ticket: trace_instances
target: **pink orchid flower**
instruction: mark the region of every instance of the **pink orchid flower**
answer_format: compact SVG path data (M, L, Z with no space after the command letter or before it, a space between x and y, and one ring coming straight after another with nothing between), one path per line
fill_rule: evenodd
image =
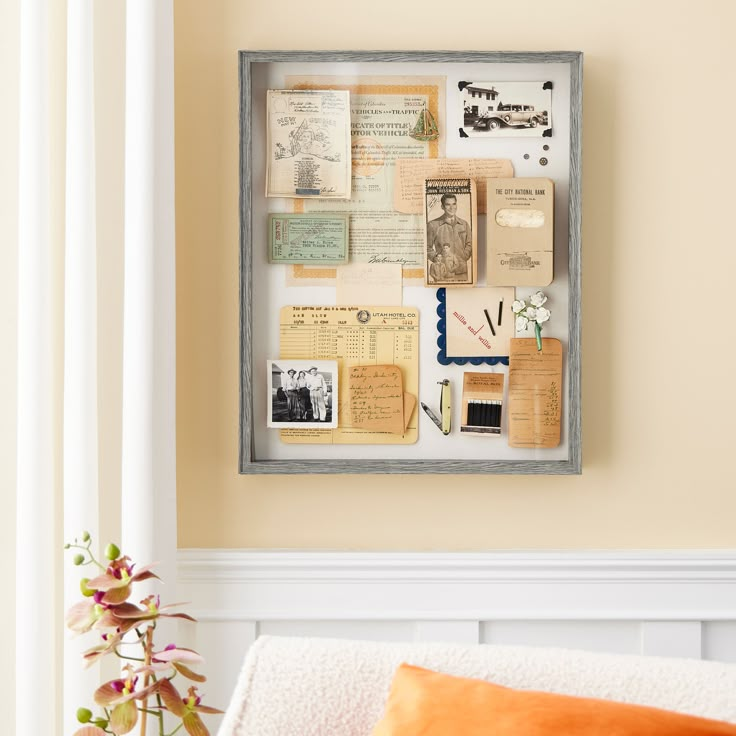
M104 603L104 595L103 591L97 591L92 598L86 598L70 607L66 616L66 624L69 629L77 633L84 633L92 629L119 629L123 634L135 626L138 620L145 620L137 614L145 613L145 619L153 618L132 603L124 602L115 605Z
M159 684L159 693L168 710L174 715L181 718L185 729L190 736L210 736L209 732L198 713L218 714L223 712L219 710L208 706L201 705L201 699L197 694L197 689L193 686L188 689L188 697L182 699L179 693L169 680L163 679Z
M130 604L125 604L113 607L115 617L124 622L134 622L127 625L127 630L139 623L154 620L160 617L167 617L180 618L195 622L197 620L185 613L166 613L169 609L185 604L179 603L171 604L160 606L160 596L156 595L149 595L140 602L145 608L139 608ZM131 606L125 610L121 610L124 606Z
M123 638L122 634L118 628L114 631L109 633L103 633L101 636L101 643L85 651L82 656L86 667L89 667L110 652L114 652L117 646L122 642ZM131 640L127 643L133 643Z
M137 572L133 572L134 565L126 555L112 561L108 566L105 573L88 581L86 585L90 589L103 592L102 602L109 604L117 604L127 600L131 593L131 585L136 582L159 577L151 571L155 564L148 565L140 568Z
M195 672L190 669L188 665L195 664L200 664L205 661L198 653L193 650L185 648L180 648L173 644L169 644L162 652L156 652L152 654L152 661L150 665L137 669L136 673L153 673L166 671L172 668L187 678L198 682L202 682L206 681L206 677Z
M123 679L118 679L107 682L96 690L94 694L94 699L97 704L107 708L112 707L109 723L110 730L117 736L128 733L135 727L138 717L138 709L135 701L143 699L159 688L160 682L155 682L140 690L135 690L138 678L133 672L131 665L126 665L127 676Z

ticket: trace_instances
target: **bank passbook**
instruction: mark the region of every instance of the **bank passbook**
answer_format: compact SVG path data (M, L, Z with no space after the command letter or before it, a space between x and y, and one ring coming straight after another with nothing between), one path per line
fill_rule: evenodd
M489 286L546 286L553 281L554 242L554 183L548 178L501 178L487 180L487 282Z

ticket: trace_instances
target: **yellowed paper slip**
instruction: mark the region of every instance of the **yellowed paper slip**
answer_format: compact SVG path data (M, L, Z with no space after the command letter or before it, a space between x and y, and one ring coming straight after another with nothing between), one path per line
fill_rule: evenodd
M551 448L559 446L561 429L562 376L562 346L559 340L551 338L542 338L542 351L537 351L536 338L512 338L510 346L508 410L509 446L520 448Z
M487 283L492 286L546 286L553 281L554 243L554 183L548 178L511 178L493 180L488 187L487 218Z
M405 433L413 417L413 414L416 408L417 402L417 398L415 395L404 392L403 397L404 401L404 405L403 409L404 413L404 431Z
M476 182L478 197L478 214L486 213L487 187L487 179L513 176L513 165L509 159L414 159L402 158L395 161L394 200L394 207L396 211L407 214L422 214L424 206L423 180L431 178L471 178Z
M351 423L353 427L402 434L404 430L404 401L403 384L400 367L392 365L363 365L350 368L349 396Z
M417 412L412 410L408 425L401 434L352 426L348 388L350 381L350 369L355 366L393 365L400 369L403 382L403 393L411 394L415 405L419 384L419 309L395 306L288 306L280 310L280 358L285 359L334 359L338 361L340 394L337 398L338 424L337 429L281 429L280 436L285 443L314 444L411 444L417 441L418 431ZM410 404L412 399L403 399Z

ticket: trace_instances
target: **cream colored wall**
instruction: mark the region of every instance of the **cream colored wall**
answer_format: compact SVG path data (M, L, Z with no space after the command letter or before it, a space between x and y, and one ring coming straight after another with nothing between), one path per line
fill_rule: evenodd
M381 549L596 548L736 547L736 481L733 474L735 401L732 380L735 338L732 299L736 263L733 226L728 223L735 201L733 42L736 7L728 0L644 2L640 0L491 2L474 0L455 5L437 2L262 2L176 0L176 127L178 282L178 459L179 545L185 547L279 547ZM237 49L249 49L379 49L584 50L584 336L583 345L584 471L581 477L238 476L238 116Z

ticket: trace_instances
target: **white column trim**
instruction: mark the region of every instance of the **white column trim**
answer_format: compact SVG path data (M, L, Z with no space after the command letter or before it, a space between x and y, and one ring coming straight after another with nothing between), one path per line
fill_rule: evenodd
M97 291L96 200L93 11L92 0L69 0L67 8L66 177L64 352L64 378L63 481L64 541L71 541L85 530L91 534L95 544L99 544L97 380ZM63 715L64 733L71 733L77 728L76 709L88 699L99 683L99 665L84 669L81 655L89 646L88 640L67 633L64 640ZM79 581L83 571L71 565L70 555L66 554L64 569L64 610L80 600ZM96 572L88 570L87 575L92 578Z
M128 0L126 7L126 125L125 168L125 262L123 374L122 539L125 552L138 561L160 561L158 572L165 579L173 580L176 539L175 440L175 324L174 191L173 0Z
M16 664L15 695L16 733L56 734L56 705L52 697L56 684L56 625L47 605L39 605L39 581L53 579L59 554L56 544L55 523L55 440L54 380L55 356L53 334L54 321L53 254L50 227L50 191L49 20L50 6L48 0L24 0L20 5L20 28L18 232L17 460L16 511L15 656ZM39 693L49 694L44 707L39 707ZM32 714L32 727L19 725ZM51 583L49 595L53 596L55 587Z

